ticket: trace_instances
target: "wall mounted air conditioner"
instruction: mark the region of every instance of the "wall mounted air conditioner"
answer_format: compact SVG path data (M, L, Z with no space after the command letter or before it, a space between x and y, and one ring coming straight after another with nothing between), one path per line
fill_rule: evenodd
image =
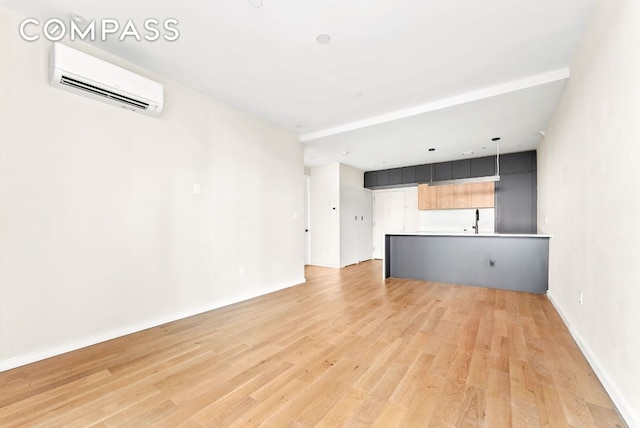
M158 116L163 110L163 85L159 83L122 68L59 43L54 43L51 50L50 63L50 82L52 86L127 109L152 116Z

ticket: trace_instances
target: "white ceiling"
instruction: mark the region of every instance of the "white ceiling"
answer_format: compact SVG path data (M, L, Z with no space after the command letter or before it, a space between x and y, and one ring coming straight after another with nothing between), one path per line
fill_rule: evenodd
M489 139L500 135L505 152L534 149L565 85L570 61L596 0L545 0L525 1L503 0L320 0L263 0L262 8L253 8L247 0L120 0L100 1L74 0L0 0L1 4L29 16L44 20L74 12L89 19L114 18L123 23L132 18L141 27L145 18L176 18L181 37L175 42L119 41L114 38L99 43L103 49L238 107L257 114L300 134L305 146L305 164L309 166L338 161L366 170L462 158L461 152L473 150L476 157L496 152ZM331 42L322 46L315 41L320 33L330 34ZM426 152L427 147L436 147L436 152Z

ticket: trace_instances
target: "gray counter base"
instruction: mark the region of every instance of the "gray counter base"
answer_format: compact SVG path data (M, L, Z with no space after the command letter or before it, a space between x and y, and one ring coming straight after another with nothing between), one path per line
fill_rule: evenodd
M542 294L548 290L548 264L549 238L482 236L430 236L408 235L387 235L385 241L385 277L405 278L437 282L477 286Z

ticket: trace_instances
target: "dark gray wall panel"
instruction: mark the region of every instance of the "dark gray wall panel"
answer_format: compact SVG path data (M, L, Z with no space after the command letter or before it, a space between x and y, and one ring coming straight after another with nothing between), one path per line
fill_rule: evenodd
M469 159L465 160L461 160L452 162L452 179L460 179L467 178L471 177L471 163Z
M420 280L540 293L546 293L548 286L548 257L549 239L532 237L468 236L418 236L390 235L386 240L388 247L386 264L388 273L391 277L416 279ZM490 267L490 260L495 261L495 267Z
M402 182L403 184L407 184L416 183L416 169L415 165L410 167L406 167L402 168Z
M400 168L397 168L389 170L389 184L392 185L401 184L403 183L402 176L402 169Z
M432 171L432 165L430 164L426 164L424 165L420 165L416 167L416 179L417 183L427 183L431 181Z
M452 176L452 171L451 162L445 162L441 163L433 164L434 171L433 172L433 177L434 181L450 180Z
M537 151L533 151L532 153L531 151L532 167L532 171L537 171Z
M528 172L535 170L535 166L536 151L530 151L528 152L524 152L508 154L500 156L500 174L510 174Z
M377 171L377 176L376 185L378 186L382 186L389 185L389 170L384 170L380 171Z
M365 172L364 175L364 187L367 188L375 187L377 184L377 171L373 171L369 172Z
M491 176L495 175L496 169L496 159L494 155L490 157L486 157L478 158L471 159L471 177L478 177Z

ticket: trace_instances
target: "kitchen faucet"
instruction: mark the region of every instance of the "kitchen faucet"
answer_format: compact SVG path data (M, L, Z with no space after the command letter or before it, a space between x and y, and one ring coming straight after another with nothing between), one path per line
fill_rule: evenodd
M478 234L479 232L479 227L478 223L479 219L479 211L480 210L476 209L475 216L475 225L471 227L476 231L473 233Z

